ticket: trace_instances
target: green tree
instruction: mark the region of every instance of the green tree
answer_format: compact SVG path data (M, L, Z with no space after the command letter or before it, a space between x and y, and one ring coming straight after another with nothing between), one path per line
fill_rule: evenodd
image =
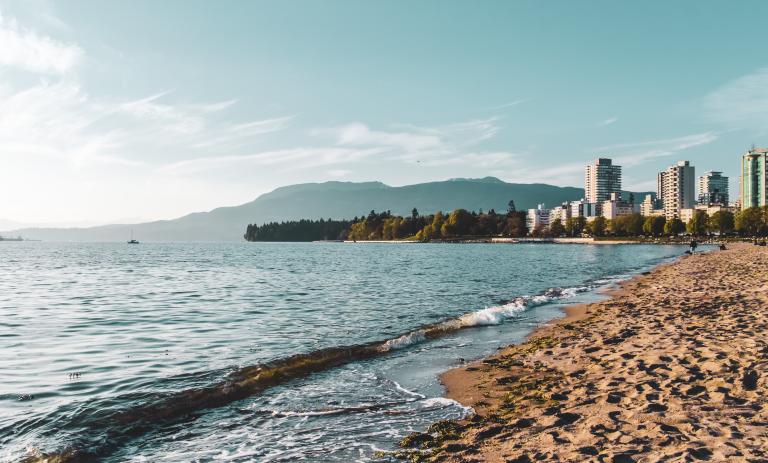
M560 218L556 218L550 225L550 231L553 236L557 237L562 236L565 232L565 228Z
M664 234L666 220L664 216L653 216L645 218L643 225L643 232L647 235L658 237Z
M504 233L506 236L517 237L527 236L528 232L526 221L526 214L523 212L513 212L508 214L504 228Z
M348 239L357 241L358 240L366 240L367 238L366 225L366 221L367 220L363 219L351 225L348 235Z
M643 234L643 216L638 213L634 213L627 216L626 221L626 227L627 233L631 236L639 236Z
M470 230L476 221L476 217L464 209L457 209L451 212L441 227L441 233L442 237L460 236L469 234Z
M573 236L580 235L584 230L586 223L586 218L581 216L577 217L571 217L566 220L565 227L565 231L569 236Z
M735 216L735 228L739 233L751 236L756 236L764 231L765 223L762 211L757 207L751 207L738 212Z
M517 212L514 200L510 200L508 203L508 207L507 212L508 215L511 215Z
M596 216L592 221L587 223L586 228L587 232L594 237L600 237L605 236L606 231L607 227L607 220L601 216Z
M645 217L643 224L643 233L648 236L654 235L653 234L653 221L654 217L650 216L649 217Z
M477 235L491 236L497 234L499 220L492 208L487 214L478 216L475 226L471 232L472 234Z
M700 236L705 235L707 230L707 226L709 218L706 212L699 210L695 210L692 218L691 218L686 225L686 230L690 235Z
M685 225L679 218L675 217L670 220L665 222L664 231L665 235L672 236L676 236L681 233L685 230Z
M550 236L549 229L542 224L537 224L531 232L531 236L539 238L542 238Z
M716 233L723 235L732 232L734 229L734 215L731 211L722 210L716 212L710 216L707 224L710 232Z
M617 236L636 236L642 234L643 220L639 214L631 214L627 215L617 216L615 219L608 221L608 227L611 233Z
M625 230L625 226L624 221L621 216L617 216L616 218L612 219L606 219L606 234L610 234L618 236L626 235Z

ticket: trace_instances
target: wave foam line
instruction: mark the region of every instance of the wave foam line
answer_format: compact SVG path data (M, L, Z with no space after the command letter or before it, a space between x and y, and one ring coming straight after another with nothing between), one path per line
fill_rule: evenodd
M88 422L88 416L75 416L72 420L94 435L88 436L60 451L49 453L37 452L21 461L25 463L78 463L99 460L123 443L155 428L159 425L177 421L195 412L224 406L260 393L269 388L306 376L357 361L367 360L466 328L499 324L528 308L591 289L590 287L553 288L540 295L520 297L503 305L487 308L423 327L391 339L362 344L327 348L308 353L290 356L267 363L244 367L232 373L224 380L207 387L189 389L167 396L158 396L144 404L130 409L116 412Z

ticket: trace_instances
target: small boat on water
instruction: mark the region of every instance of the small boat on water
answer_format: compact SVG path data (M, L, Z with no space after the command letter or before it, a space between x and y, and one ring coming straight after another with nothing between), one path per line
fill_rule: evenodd
M131 238L128 242L127 240L127 244L140 244L140 242L138 240L134 239L133 234L133 229L131 229Z

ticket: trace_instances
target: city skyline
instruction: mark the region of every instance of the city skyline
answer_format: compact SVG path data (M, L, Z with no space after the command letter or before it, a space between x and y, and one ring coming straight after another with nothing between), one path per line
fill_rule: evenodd
M734 213L752 207L766 205L766 155L768 149L752 147L742 158L744 177L738 178L742 192L747 191L753 198L746 203L739 199L735 202L730 202L729 178L720 171L711 170L697 176L695 167L689 160L680 160L662 170L657 172L655 193L646 193L644 198L633 197L633 192L626 196L621 184L622 166L617 165L609 158L597 158L585 165L584 194L580 200L567 201L548 209L543 202L526 211L526 224L529 232L539 235L558 221L562 225L578 218L588 223L600 217L610 221L626 216L640 216L647 220L660 216L666 221L677 219L686 224L701 211L707 216L720 212Z
M463 177L495 176L507 182L581 186L585 161L604 156L625 167L623 189L637 191L655 190L655 173L679 159L688 159L702 171L723 171L735 200L741 155L753 144L765 146L768 116L768 67L753 58L761 53L759 30L740 26L768 8L761 2L724 6L684 2L621 6L602 1L585 4L521 2L477 5L425 2L415 5L299 2L289 5L254 2L232 8L214 8L202 2L138 2L132 5L73 0L57 2L37 1L0 1L0 192L0 219L49 224L164 219L246 202L283 184L330 181L380 181L394 186Z

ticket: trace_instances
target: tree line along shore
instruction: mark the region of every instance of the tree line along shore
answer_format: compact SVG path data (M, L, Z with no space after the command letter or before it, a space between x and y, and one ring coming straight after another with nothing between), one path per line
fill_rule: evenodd
M556 219L547 227L539 225L530 230L526 222L526 212L515 210L512 201L510 209L504 213L499 213L492 209L487 212L458 209L446 214L440 211L430 215L422 215L414 208L410 216L396 216L389 211L379 212L371 211L368 215L346 220L324 219L314 220L306 219L266 223L262 225L248 224L244 238L248 241L275 241L302 242L326 240L381 241L395 240L428 241L453 240L464 238L493 237L521 238L529 236L539 238L570 237L630 237L673 238L685 234L696 236L716 235L721 236L751 237L768 235L768 206L748 208L737 212L719 211L709 216L705 211L697 211L686 224L677 217L668 220L663 216L644 216L638 213L619 216L610 220L600 216L589 219L582 217L574 217L566 220Z

